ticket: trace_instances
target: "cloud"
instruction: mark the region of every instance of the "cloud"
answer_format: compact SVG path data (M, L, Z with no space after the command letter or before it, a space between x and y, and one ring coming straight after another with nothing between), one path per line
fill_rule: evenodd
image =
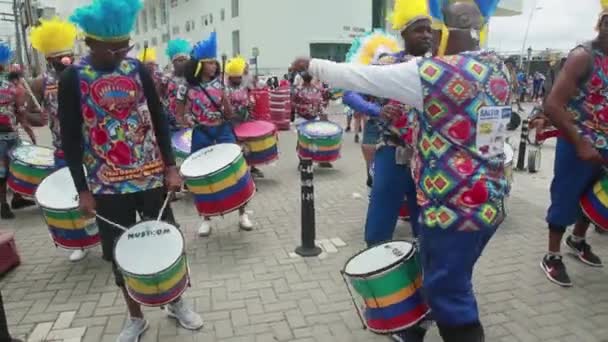
M535 50L543 50L547 48L568 51L581 42L593 39L596 33L594 29L600 10L599 0L537 0L537 6L542 8L534 12L525 49L531 47ZM526 28L535 0L524 0L524 14L514 17L497 17L493 18L490 25L489 42L489 47L500 51L519 52L522 47Z

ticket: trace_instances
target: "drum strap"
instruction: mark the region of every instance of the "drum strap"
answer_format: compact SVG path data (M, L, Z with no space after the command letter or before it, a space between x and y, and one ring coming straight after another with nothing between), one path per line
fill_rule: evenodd
M208 99L217 110L219 112L224 116L224 114L221 108L221 107L210 95L205 88L201 86L200 88Z

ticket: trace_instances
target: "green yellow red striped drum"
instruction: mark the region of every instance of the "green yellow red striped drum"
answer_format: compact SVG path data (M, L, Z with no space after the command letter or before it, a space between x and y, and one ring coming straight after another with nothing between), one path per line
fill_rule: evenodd
M47 147L32 145L20 145L13 149L10 153L9 175L7 183L11 190L28 198L33 198L35 194L36 189L41 182L45 178L53 172L55 167L54 158L54 150Z
M580 205L584 214L599 228L608 232L608 175L603 175L594 185L594 186L583 195L580 200Z
M365 304L365 321L369 330L380 334L397 332L412 326L422 320L430 311L423 298L420 290L422 286L422 274L417 255L417 251L414 245L406 241L393 241L371 247L352 257L346 264L343 271L348 278L355 291L361 296Z
M246 162L241 151L241 147L235 144L218 144L196 152L186 159L180 168L182 174L189 191L194 194L195 203L200 216L216 216L231 212L245 205L255 195L255 185L251 176Z
M132 227L122 234L116 243L114 253L116 263L123 275L127 290L132 299L145 306L161 306L169 303L180 297L189 285L189 269L185 253L185 245L184 238L180 230L171 224L160 221L142 221Z
M340 154L343 130L340 126L332 122L324 121L309 121L298 126L298 143L297 148L298 154L301 159L310 159L315 162L333 162L340 158Z
M186 158L190 155L191 150L192 132L192 128L185 128L173 133L172 140L172 145L177 165L181 165Z
M67 249L81 249L92 248L100 243L100 238L97 224L94 218L90 219L85 218L79 209L79 205L77 191L68 168L64 167L54 172L43 180L38 187L35 194L35 199L41 208L52 239L55 245Z

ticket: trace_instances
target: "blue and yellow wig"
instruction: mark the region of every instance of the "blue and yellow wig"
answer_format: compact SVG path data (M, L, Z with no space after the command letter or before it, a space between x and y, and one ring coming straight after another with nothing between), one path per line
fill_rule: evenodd
M199 76L198 75L202 69L202 63L208 61L215 61L217 58L217 34L214 30L207 39L201 41L195 44L192 50L191 54L191 58L196 61L199 61L195 72L195 76Z
M186 40L182 39L174 39L169 41L165 52L171 61L173 61L177 58L182 57L190 57L190 53L192 49L191 43Z
M400 45L398 39L382 30L377 29L375 30L355 39L352 44L346 56L346 61L350 63L363 64L363 65L376 64L383 54L392 54L398 52L400 49Z
M90 4L77 8L71 16L70 20L81 28L87 37L100 41L115 42L129 40L131 32L133 31L137 16L143 5L142 0L95 0Z
M13 54L13 53L8 45L0 42L0 65L7 65L12 60Z

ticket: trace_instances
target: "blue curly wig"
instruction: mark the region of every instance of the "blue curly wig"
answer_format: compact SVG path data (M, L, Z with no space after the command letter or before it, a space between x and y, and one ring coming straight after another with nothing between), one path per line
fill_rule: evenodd
M194 60L198 61L205 60L215 60L217 57L217 35L215 31L210 34L210 36L205 40L203 40L195 44L192 50L191 56Z
M4 43L0 43L0 65L4 65L9 64L9 63L12 59L13 55L13 53L8 45Z
M174 39L169 41L167 47L165 51L170 60L173 60L178 57L183 56L189 57L190 53L192 49L191 44L186 40L177 38L179 39Z
M81 28L87 37L102 41L121 41L128 40L135 24L138 13L143 6L142 0L95 0L90 4L76 9L69 19Z

